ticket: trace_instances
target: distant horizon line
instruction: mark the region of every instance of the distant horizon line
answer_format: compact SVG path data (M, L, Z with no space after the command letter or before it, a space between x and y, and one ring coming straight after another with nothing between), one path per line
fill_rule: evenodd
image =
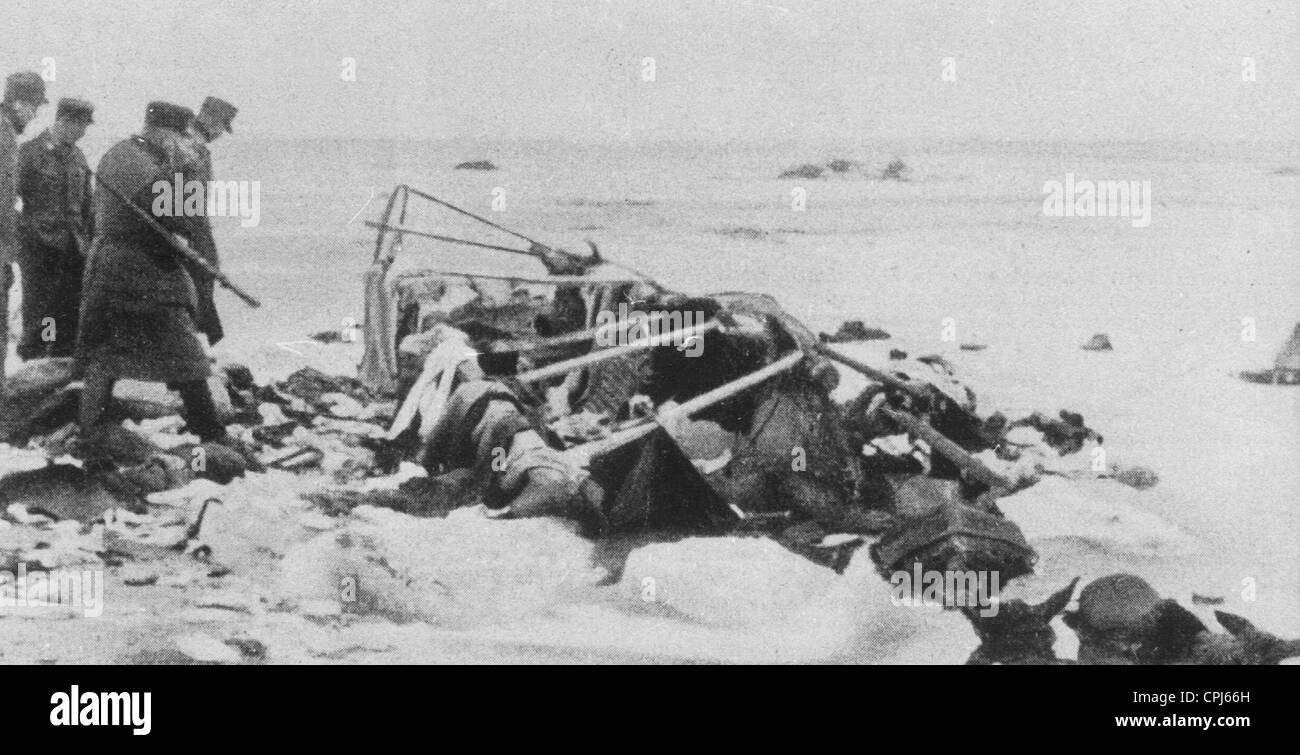
M997 137L976 136L956 137L831 137L802 139L780 138L763 139L729 138L725 139L666 137L650 139L598 139L586 140L563 137L403 136L274 135L256 136L234 136L242 141L356 141L379 142L393 141L416 142L472 142L495 143L559 143L596 146L634 146L662 144L723 145L785 144L837 144L850 141L892 143L904 142L919 143L1045 144L1171 144L1188 143L1232 144L1249 143L1291 144L1300 145L1300 135L1288 138L1183 136L1179 137L1133 138L1120 139L1101 137L1055 138Z

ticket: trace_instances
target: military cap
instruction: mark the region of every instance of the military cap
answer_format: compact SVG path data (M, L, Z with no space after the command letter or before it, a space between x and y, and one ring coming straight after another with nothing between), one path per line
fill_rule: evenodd
M1158 594L1144 579L1131 574L1114 574L1094 580L1080 592L1079 601L1078 621L1084 627L1097 631L1129 630L1136 631L1143 629L1148 618L1161 602Z
M87 101L73 98L61 98L58 104L56 118L73 120L88 124L94 124L93 117L94 105Z
M159 101L149 103L146 113L145 126L171 129L177 131L184 131L195 117L193 111L183 106L171 103Z
M205 99L196 118L197 123L212 135L224 131L233 134L231 123L238 111L232 104L222 99L210 96Z
M25 101L38 105L47 103L45 82L38 73L31 71L18 71L6 77L4 98L4 102Z

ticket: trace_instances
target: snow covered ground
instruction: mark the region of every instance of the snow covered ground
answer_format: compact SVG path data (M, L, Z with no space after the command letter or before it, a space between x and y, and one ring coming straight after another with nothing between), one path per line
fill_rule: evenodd
M217 230L229 272L269 302L257 314L223 298L230 340L217 349L223 360L248 363L261 381L307 365L349 373L360 357L357 345L279 345L358 316L368 233L346 224L372 186L408 181L472 203L500 183L511 190L511 224L563 243L597 236L607 254L684 291L767 291L815 328L831 331L843 319L861 319L894 333L892 340L849 348L880 364L889 348L945 355L977 393L982 411L1076 410L1104 437L1108 462L1151 467L1161 482L1141 492L1109 480L1047 479L1000 502L1041 554L1035 575L1006 587L1004 595L1041 599L1073 578L1132 570L1212 623L1211 607L1192 604L1192 594L1224 599L1221 606L1282 637L1300 634L1300 389L1244 384L1231 373L1266 366L1299 317L1300 269L1294 223L1300 180L1272 171L1297 162L1295 146L1223 145L998 145L915 148L904 154L916 170L911 184L832 180L808 184L808 210L790 211L791 183L773 179L780 167L822 157L794 147L711 152L589 153L595 148L473 145L506 170L485 176L447 170L466 156L466 145L423 146L412 164L403 145L360 144L344 157L354 193L325 174L303 145L292 162L274 163L281 150L230 141L217 161L281 172L283 193L267 191L262 228ZM252 566L217 579L181 558L122 567L141 587L111 577L104 618L6 616L0 626L12 638L0 661L171 661L206 638L256 637L272 662L611 661L942 663L964 661L976 641L965 619L955 613L895 606L862 549L841 577L763 541L730 538L651 545L634 552L620 582L602 587L586 565L592 547L558 522L492 523L468 511L446 520L400 521L390 512L360 512L345 522L324 522L295 497L302 480L277 477L235 483L212 520L213 558ZM1041 186L1066 173L1153 182L1153 223L1141 230L1118 218L1043 218ZM364 572L374 611L338 614L329 597L349 570ZM386 556L383 566L350 562L361 539ZM1084 352L1077 347L1097 331L1109 333L1114 352ZM1073 634L1058 623L1058 653L1073 656ZM616 167L607 175L583 169L599 160ZM1256 340L1242 338L1245 317L1257 327ZM942 338L947 317L957 329L955 341ZM960 351L958 343L980 343L985 351ZM717 231L752 226L758 235Z

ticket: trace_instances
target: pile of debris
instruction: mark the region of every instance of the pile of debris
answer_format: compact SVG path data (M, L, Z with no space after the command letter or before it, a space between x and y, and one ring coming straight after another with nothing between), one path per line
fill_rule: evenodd
M1240 372L1240 377L1249 382L1282 385L1300 385L1300 323L1298 323L1287 341L1279 351L1274 360L1274 366L1270 369Z
M799 178L806 179L817 179L829 175L838 175L861 174L871 179L886 181L911 181L912 169L902 160L895 157L882 166L878 164L874 166L864 162L839 158L834 158L822 164L807 163L785 169L777 177L783 179Z
M226 364L214 379L230 442L203 443L187 432L175 401L159 389L122 382L101 426L83 436L74 425L79 386L66 359L30 362L11 379L0 434L0 563L76 564L99 560L142 589L168 578L205 594L236 582L245 596L233 609L268 628L288 614L336 623L359 614L463 626L510 620L621 580L632 553L646 545L706 537L761 538L841 574L859 551L885 580L900 572L996 572L1005 583L1032 572L1038 555L998 501L1046 478L1113 479L1140 490L1157 483L1153 472L1108 463L1100 436L1076 413L1007 415L982 408L945 359L893 351L887 364L875 367L832 345L889 335L852 321L833 336L818 336L765 295L737 292L689 297L607 263L526 240L549 274L516 278L425 272L388 276L402 233L385 220L367 284L366 353L356 379L307 368L262 385L247 367ZM179 652L204 658L260 660L278 651L266 637L189 638ZM972 620L989 658L999 657L1021 624ZM1071 597L1019 612L1028 623L1050 620ZM230 599L206 595L195 610L228 610ZM831 395L852 379L858 385L839 401ZM973 605L968 596L947 595L945 605Z

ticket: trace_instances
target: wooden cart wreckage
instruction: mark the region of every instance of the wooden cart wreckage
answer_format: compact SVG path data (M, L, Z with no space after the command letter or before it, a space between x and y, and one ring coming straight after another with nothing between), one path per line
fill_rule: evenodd
M373 266L367 275L366 348L359 379L370 390L402 398L389 439L426 466L435 510L481 502L494 517L553 515L573 518L589 536L627 545L655 537L734 533L765 534L814 561L842 570L853 550L877 535L871 554L886 574L920 561L927 570L991 570L1009 579L1029 572L1036 556L1014 524L997 513L995 496L1013 486L971 454L993 446L968 394L952 380L945 388L872 368L828 347L766 295L732 292L693 297L669 290L642 274L602 259L595 248L583 256L542 244L404 185L394 192L378 228ZM504 250L505 248L406 227L407 204L426 201L483 222L528 244L509 253L534 257L546 274L476 275L420 270L394 274L394 264L415 239ZM861 449L874 438L909 432L935 452L924 464L910 454L864 457ZM847 407L829 398L839 380L836 363L867 375L874 387Z
M648 276L603 258L593 243L587 255L547 245L404 184L392 192L376 228L373 262L365 276L364 354L357 378L332 377L306 367L274 385L257 385L247 367L225 367L226 416L243 442L234 449L205 445L207 468L196 471L188 463L199 444L187 442L164 450L131 430L177 421L175 407L119 396L113 409L125 423L104 429L114 467L99 470L61 463L0 478L0 506L22 505L22 513L85 520L113 507L141 507L146 496L183 486L197 475L225 483L251 469L323 472L339 484L393 474L402 462L416 461L426 471L389 490L326 485L303 496L335 516L367 503L418 516L446 516L455 509L479 505L488 518L559 517L596 542L596 557L615 581L630 550L648 542L714 535L767 537L818 564L840 571L863 545L880 574L996 572L1002 584L1032 572L1036 555L1019 529L997 509L998 497L1034 483L1036 478L994 470L986 460L1016 458L1024 446L1006 441L1019 428L1033 428L1048 454L1065 455L1101 439L1076 414L1034 415L1009 423L1001 414L977 415L973 391L957 381L943 359L896 356L883 368L854 359L786 313L770 295L740 292L690 295L669 290ZM77 387L64 360L43 360L15 375L0 423L0 441L42 448L50 458L80 449L73 427ZM983 644L971 662L1052 662L1049 622L1073 596L1073 585L1038 607L1007 601L998 620L966 610ZM415 225L415 205L460 217L519 243L495 243ZM467 247L523 263L505 272L451 269ZM866 377L866 388L845 403L832 399L844 369ZM944 606L974 606L975 599L951 583L943 585ZM201 512L175 548L182 551L200 535Z

